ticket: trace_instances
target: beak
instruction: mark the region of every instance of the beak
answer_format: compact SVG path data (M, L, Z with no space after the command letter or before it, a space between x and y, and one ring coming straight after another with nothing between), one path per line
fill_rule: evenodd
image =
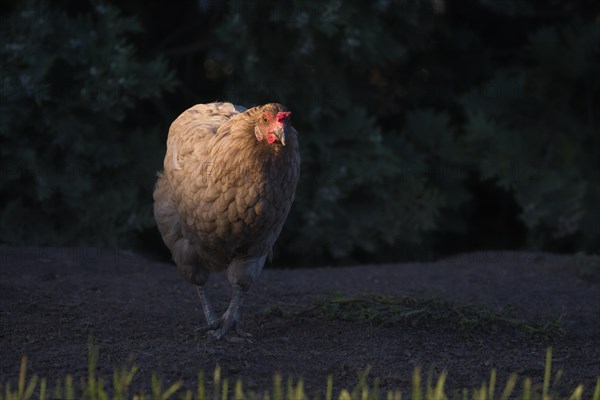
M279 126L275 131L274 133L275 135L279 140L284 147L285 145L285 130L283 126Z

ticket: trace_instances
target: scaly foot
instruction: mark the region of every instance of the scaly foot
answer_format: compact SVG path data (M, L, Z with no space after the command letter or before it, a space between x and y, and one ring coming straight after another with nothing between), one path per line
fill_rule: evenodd
M219 340L225 337L225 335L231 331L233 331L241 338L251 338L252 335L242 330L241 328L239 312L238 313L231 311L233 310L228 309L225 313L219 320L220 323L213 329L208 331L208 335L211 340Z
M232 297L228 308L224 314L220 318L216 320L214 324L208 324L213 327L208 332L209 337L213 340L218 340L224 337L229 331L234 330L239 337L244 338L251 338L250 334L245 332L241 329L240 318L240 306L243 292L239 285L232 285Z

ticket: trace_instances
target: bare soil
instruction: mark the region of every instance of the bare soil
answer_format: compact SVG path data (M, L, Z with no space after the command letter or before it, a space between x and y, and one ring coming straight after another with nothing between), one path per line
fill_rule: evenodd
M287 270L268 265L247 295L242 309L244 329L253 334L253 341L230 339L212 343L195 331L204 323L196 291L178 273L173 265L149 260L129 253L87 248L35 248L0 246L0 382L16 383L21 356L28 355L28 373L48 377L50 383L69 372L77 377L87 376L87 344L90 336L100 348L98 374L110 377L115 367L134 364L142 367L136 380L139 389L149 388L151 372L156 371L166 384L181 379L194 389L200 369L210 377L216 365L221 365L223 375L231 380L242 378L245 389L262 391L271 387L274 373L293 378L303 377L308 394L324 390L327 375L333 375L335 389L354 387L360 374L370 367L369 379L379 378L381 388L409 390L412 371L418 365L435 374L448 370L448 390L479 387L493 368L498 370L498 384L503 385L510 372L532 377L536 383L542 380L546 347L553 347L553 368L565 370L555 390L566 393L582 382L589 396L600 372L600 281L597 274L584 274L573 258L549 254L517 252L485 252L463 255L431 263L412 263ZM501 320L472 325L440 315L386 321L385 312L376 322L367 318L346 318L320 311L319 303L342 295L349 299L359 295L387 295L407 302L434 299L450 304L471 305L543 327L535 333ZM212 277L207 289L218 311L225 309L230 291L223 273ZM560 321L562 329L543 329L544 323Z

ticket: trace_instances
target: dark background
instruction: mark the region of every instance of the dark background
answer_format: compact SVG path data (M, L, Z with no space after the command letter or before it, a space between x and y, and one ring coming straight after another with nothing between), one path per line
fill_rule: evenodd
M275 249L276 264L305 266L433 259L474 249L517 249L597 253L600 244L600 8L595 1L424 0L388 1L190 1L150 3L132 0L119 2L4 2L0 11L1 34L0 49L0 242L16 245L93 245L132 249L153 257L169 259L152 218L152 191L156 173L161 167L168 127L176 116L194 103L230 101L248 106L275 101L286 104L294 112L293 123L300 133L303 166L296 202Z

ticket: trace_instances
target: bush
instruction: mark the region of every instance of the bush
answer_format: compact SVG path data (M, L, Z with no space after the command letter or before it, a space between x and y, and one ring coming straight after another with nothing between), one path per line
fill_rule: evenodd
M417 110L408 115L404 133L401 114L386 108L379 93L382 86L389 87L380 69L408 64L406 39L400 40L405 33L417 36L416 18L435 19L429 9L423 10L418 2L383 3L339 2L300 2L272 5L268 4L249 6L245 2L232 1L218 32L221 44L213 54L214 63L230 73L226 98L245 104L277 101L290 106L297 118L294 122L301 135L302 172L295 205L278 247L297 257L319 261L349 257L358 251L374 255L384 247L403 242L414 245L420 243L422 234L438 230L438 216L443 208L452 208L459 202L447 198L443 183L428 178L431 151L443 145L444 158L458 155L448 116L429 109ZM395 119L394 126L385 128L381 121L389 116ZM422 128L427 128L428 137L421 137Z
M15 10L3 19L0 73L0 134L2 138L0 195L2 199L0 241L14 243L61 244L68 243L123 244L140 229L152 225L151 192L154 179L152 168L158 169L163 145L155 121L148 119L145 100L155 98L174 84L163 60L140 61L127 37L142 30L136 19L122 17L114 7L98 2L89 14L73 16L52 8L48 4L35 2Z
M600 201L600 125L597 119L600 95L600 50L600 30L597 24L580 22L562 27L546 27L530 35L527 46L520 55L524 61L521 66L499 69L493 78L464 96L463 102L467 116L465 143L473 160L477 160L480 179L491 180L504 189L511 192L522 209L520 217L529 229L529 247L548 248L561 239L577 240L577 248L591 250L600 249L600 211L597 206Z
M476 0L452 2L441 0L385 2L293 1L285 3L232 1L187 3L180 8L125 1L123 6L153 28L133 47L131 37L142 30L138 20L121 16L114 7L93 2L89 12L65 13L42 3L14 12L4 19L3 45L0 49L0 134L2 138L0 242L49 244L84 243L130 247L135 240L155 245L159 239L151 215L154 173L161 165L168 125L186 106L223 99L248 106L277 100L293 110L293 124L299 129L303 164L296 202L275 249L281 260L309 265L337 262L374 262L427 258L484 247L596 252L600 246L600 175L600 138L596 113L600 93L597 8L593 1L559 0L540 5L531 2ZM153 54L165 52L181 83L176 96L158 98L175 81L163 60L140 61L135 48Z
M476 209L483 209L478 192L492 185L517 202L509 219L520 217L527 234L527 243L515 242L511 245L557 250L559 241L582 239L574 246L598 247L598 183L599 147L598 125L594 118L598 94L598 22L578 20L576 15L586 15L585 5L563 0L542 8L525 2L500 3L481 0L446 7L445 1L363 3L359 2L289 2L285 4L253 4L232 0L217 33L220 40L209 63L226 77L228 99L249 105L275 100L289 105L298 117L294 122L301 135L303 166L296 204L278 246L292 256L315 260L348 260L365 253L364 261L395 260L416 254L417 258L435 258L441 248L451 252L463 251L455 237L466 236L470 250L481 243L478 233L465 232L493 217ZM495 212L504 200L492 197L488 208ZM516 233L497 226L499 236L511 236ZM514 181L515 168L525 175ZM442 243L449 237L454 246ZM572 28L562 27L571 20Z

